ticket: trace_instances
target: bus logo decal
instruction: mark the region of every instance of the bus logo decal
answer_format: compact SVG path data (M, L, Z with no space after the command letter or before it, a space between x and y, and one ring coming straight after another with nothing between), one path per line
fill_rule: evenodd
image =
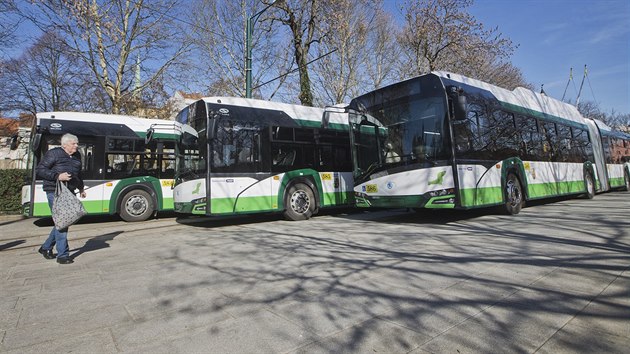
M58 123L52 123L51 122L50 127L54 129L58 129L62 128L62 124Z
M391 182L391 181L386 184L387 189L391 189L390 190L394 188L395 186L394 182Z
M225 115L229 114L229 110L226 108L220 108L219 111L219 113Z
M332 174L328 173L322 173L321 176L322 180L332 180Z
M437 176L437 178L428 182L428 185L442 185L444 176L446 173L446 171L440 171Z

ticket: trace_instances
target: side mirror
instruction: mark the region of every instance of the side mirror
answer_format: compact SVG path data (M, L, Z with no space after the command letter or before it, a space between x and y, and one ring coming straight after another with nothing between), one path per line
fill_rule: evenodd
M147 144L152 141L153 137L155 131L154 128L149 128L146 133L145 142L145 144Z
M19 144L19 137L18 135L14 135L11 137L10 150L15 150L18 148Z
M39 150L41 142L42 134L40 133L38 133L34 135L33 141L31 147L33 152L35 152Z
M216 135L217 129L218 120L218 116L214 117L216 118L211 118L208 120L207 139L210 140L214 139Z
M447 89L448 94L453 111L453 118L456 120L466 120L467 116L467 102L466 97L462 88L454 86L448 86Z
M457 97L457 101L454 103L455 117L456 120L466 120L467 116L467 101L466 96L461 95Z

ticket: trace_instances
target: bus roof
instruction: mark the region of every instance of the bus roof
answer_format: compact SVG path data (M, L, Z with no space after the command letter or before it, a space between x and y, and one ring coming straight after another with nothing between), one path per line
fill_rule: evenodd
M572 121L581 124L585 124L584 118L580 113L575 106L566 103L540 93L538 93L522 87L518 87L512 91L478 80L461 75L437 70L434 74L441 78L447 79L482 89L491 93L498 101L514 110L524 110L535 115L547 115Z
M130 135L131 132L140 137L145 137L148 129L152 127L155 131L154 138L173 138L181 133L181 124L171 120L151 119L132 116L96 113L57 111L59 112L45 112L36 114L36 125L42 125L44 121L48 126L43 128L47 128L52 133L56 132L59 134L66 133L92 135ZM55 126L54 121L64 121Z
M210 104L218 104L253 108L275 110L284 112L293 119L298 120L303 120L321 122L324 113L324 109L315 107L309 107L300 105L283 103L256 99L252 99L236 97L224 97L215 96L211 97L205 97L200 100Z

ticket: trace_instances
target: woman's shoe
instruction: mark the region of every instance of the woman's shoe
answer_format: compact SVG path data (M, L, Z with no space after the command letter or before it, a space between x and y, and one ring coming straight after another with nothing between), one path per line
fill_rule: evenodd
M41 246L38 251L39 253L43 255L44 258L49 259L53 259L56 257L53 255L53 251L52 249L48 250L44 250Z

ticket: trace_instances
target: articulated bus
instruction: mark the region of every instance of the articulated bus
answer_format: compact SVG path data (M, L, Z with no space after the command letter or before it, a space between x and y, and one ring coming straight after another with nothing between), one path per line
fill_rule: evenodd
M23 215L40 217L52 215L42 188L42 181L37 179L35 168L47 150L60 146L61 136L66 133L75 134L79 140L79 150L82 160L82 175L85 185L86 198L81 200L89 214L119 214L124 221L144 221L159 211L173 210L172 190L175 167L175 146L181 135L180 125L174 121L140 118L129 116L89 113L63 112L37 113L31 136L28 167L30 178L22 190Z
M348 122L343 108L322 109L260 100L229 97L208 97L195 102L180 112L176 120L193 131L184 131L178 151L174 193L175 211L181 213L214 216L220 216L266 212L282 212L288 220L305 220L318 212L320 208L347 206L354 205Z
M584 195L591 198L599 191L617 188L629 188L628 135L614 132L605 126L583 118L575 107L523 88L510 91L476 80L447 72L434 72L382 88L353 99L348 107L351 134L355 197L358 207L456 208L466 209L501 205L508 214L517 214L527 200L569 195Z

